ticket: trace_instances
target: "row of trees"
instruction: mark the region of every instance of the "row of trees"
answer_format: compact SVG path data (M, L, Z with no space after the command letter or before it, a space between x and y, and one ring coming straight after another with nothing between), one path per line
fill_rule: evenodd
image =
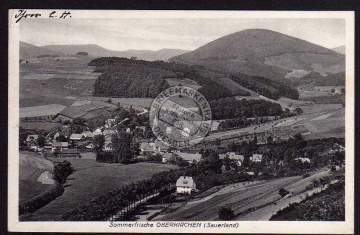
M280 116L283 112L280 104L275 103L267 101L260 99L254 100L250 100L244 99L238 100L233 97L228 97L230 98L225 98L211 101L210 104L212 111L213 119L217 120L219 119L223 119L244 118L240 120L245 124L249 122L246 118L252 117L271 116Z

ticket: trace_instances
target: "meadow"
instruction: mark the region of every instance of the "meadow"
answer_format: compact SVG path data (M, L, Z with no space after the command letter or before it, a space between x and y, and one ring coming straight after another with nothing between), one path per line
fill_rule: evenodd
M130 183L150 178L154 174L159 172L177 168L177 166L172 165L168 165L148 163L140 163L128 165L118 164L98 163L93 159L66 159L71 162L75 170L73 174L68 177L68 182L64 185L65 191L62 195L44 207L24 218L26 220L54 220L58 219L65 213L73 210L77 207L92 200L92 199L117 188Z

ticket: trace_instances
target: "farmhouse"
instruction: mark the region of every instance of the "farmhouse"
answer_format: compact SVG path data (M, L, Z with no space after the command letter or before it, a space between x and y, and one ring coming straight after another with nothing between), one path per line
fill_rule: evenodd
M175 153L185 161L190 162L188 163L199 162L201 159L201 154L197 153L189 153L181 152L177 152Z
M174 153L164 153L162 156L162 163L168 163L174 155Z
M105 151L112 151L113 150L112 145L112 143L110 142L105 142L103 149Z
M156 142L155 140L154 151L158 153L165 152L169 150L169 146L165 145L165 144L158 140Z
M68 142L54 142L52 145L51 152L55 152L56 150L62 152L63 149L68 149L69 145Z
M140 147L141 154L150 154L154 153L154 151L155 143L142 143L141 142Z
M257 163L261 163L263 155L261 154L253 154L251 158L250 156L250 161Z
M105 130L101 133L104 135L105 135L105 136L114 134L116 132L113 130Z
M192 177L186 176L182 176L177 180L176 185L177 191L176 189L177 194L191 194L191 192L196 190L196 184Z
M71 157L75 158L79 158L80 156L80 154L77 149L73 148L69 149L63 149L62 152L57 155L57 157L62 158Z
M244 161L244 155L239 155L234 152L229 152L225 154L229 157L229 159L233 160L236 165L237 166L241 166Z
M28 146L31 145L36 144L37 146L37 143L38 135L28 135L25 141Z

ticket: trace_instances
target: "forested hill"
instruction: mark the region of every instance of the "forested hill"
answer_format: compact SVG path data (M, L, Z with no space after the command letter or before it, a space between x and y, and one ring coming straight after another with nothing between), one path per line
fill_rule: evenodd
M222 77L226 77L231 79L242 86L272 99L276 99L282 96L297 99L298 95L297 91L281 83L272 81L269 79L257 77L257 78L244 75L241 76L237 75L225 74L218 72L205 73L206 69L200 66L193 66L182 64L172 63L161 61L155 61L151 62L142 60L138 60L114 57L105 57L95 59L88 64L91 66L96 66L95 71L102 73L95 82L94 95L97 96L122 97L145 97L154 98L161 91L170 86L166 80L167 78L176 78L181 79L186 78L195 82L200 86L199 91L209 100L216 100L221 98L230 97L237 95L246 96L250 96L249 92L241 89L231 90L218 78ZM213 77L204 76L204 74L209 74Z

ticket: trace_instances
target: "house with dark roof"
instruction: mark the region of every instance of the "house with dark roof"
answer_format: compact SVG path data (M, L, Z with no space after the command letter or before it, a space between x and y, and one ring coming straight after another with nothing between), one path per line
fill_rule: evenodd
M35 142L37 146L37 143L38 135L28 135L25 141L28 146L34 144Z
M57 151L62 152L63 149L68 149L69 145L69 143L67 142L54 142L53 144L52 142L51 151L52 152L53 152Z
M176 193L179 194L190 194L194 191L196 190L196 184L192 177L188 176L182 176L177 180L176 185Z
M190 162L188 163L198 162L202 159L201 158L202 155L198 153L189 153L181 152L177 152L175 153L185 161Z
M155 149L155 143L142 143L141 142L140 147L141 154L150 154L154 153Z

